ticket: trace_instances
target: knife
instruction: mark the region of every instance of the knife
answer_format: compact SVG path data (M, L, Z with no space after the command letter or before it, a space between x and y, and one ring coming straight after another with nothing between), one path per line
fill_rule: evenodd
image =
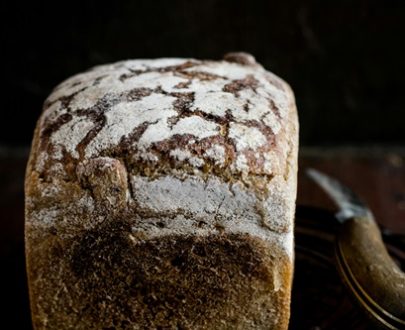
M387 329L405 329L405 275L389 255L382 239L380 231L369 208L348 188L336 180L314 169L307 169L307 175L324 190L340 209L335 216L341 224L340 231L337 235L335 249L338 270L344 282L351 292L356 300L378 328Z

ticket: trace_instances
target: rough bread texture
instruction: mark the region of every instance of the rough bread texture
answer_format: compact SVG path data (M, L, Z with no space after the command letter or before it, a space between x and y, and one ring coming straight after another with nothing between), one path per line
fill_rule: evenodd
M257 64L252 56L244 53L233 53L218 61L183 59L132 60L97 67L69 79L58 86L46 101L36 129L26 176L26 252L32 316L35 329L287 329L293 266L293 217L295 205L298 137L298 123L293 93L286 83Z

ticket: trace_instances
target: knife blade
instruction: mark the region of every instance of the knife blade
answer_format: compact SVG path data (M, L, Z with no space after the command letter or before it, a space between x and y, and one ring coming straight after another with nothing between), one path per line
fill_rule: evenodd
M372 221L374 221L374 217L370 209L366 205L353 191L336 180L314 169L307 169L306 174L323 189L339 208L339 212L335 214L337 219L342 223L352 218L356 217Z

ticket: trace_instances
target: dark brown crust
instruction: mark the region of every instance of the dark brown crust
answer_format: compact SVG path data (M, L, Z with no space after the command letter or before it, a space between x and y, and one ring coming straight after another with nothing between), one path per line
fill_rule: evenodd
M253 75L248 75L247 77L243 79L239 79L235 80L230 83L226 84L223 89L224 92L228 92L233 94L238 97L239 95L239 91L247 89L251 89L256 92L256 89L259 83L254 77Z
M53 316L44 323L45 319L33 318L37 329L69 328L82 329L90 328L105 329L130 329L134 323L141 329L226 329L230 328L245 329L285 329L286 311L284 306L288 306L290 297L289 286L291 271L287 261L274 260L268 252L277 247L265 245L260 241L247 235L232 235L216 234L204 237L169 236L145 241L134 234L136 242L130 240L131 227L129 223L117 219L93 230L85 231L71 243L58 241L57 231L49 233L37 251L43 260L31 273L31 280L35 280L42 267L48 267L58 259L66 260L62 277L50 274L47 282L42 282L43 312ZM54 305L55 288L51 286L55 280L65 284L69 299ZM282 279L282 290L274 291L275 275ZM280 309L278 320L269 318L271 309ZM273 274L275 261L279 265L278 274ZM45 259L40 250L49 253ZM251 303L256 301L261 301L259 305Z
M232 52L224 55L224 57L223 57L225 61L236 63L244 65L257 65L255 58L250 54L249 53L241 52Z

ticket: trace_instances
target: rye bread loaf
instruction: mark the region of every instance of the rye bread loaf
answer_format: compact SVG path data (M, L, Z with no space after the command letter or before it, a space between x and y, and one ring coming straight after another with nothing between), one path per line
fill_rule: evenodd
M295 205L298 137L298 123L293 93L286 83L257 64L252 56L244 53L227 54L222 61L183 59L132 60L97 67L72 77L60 84L47 99L36 129L26 176L26 253L32 317L35 329L287 329L293 266L293 218Z

